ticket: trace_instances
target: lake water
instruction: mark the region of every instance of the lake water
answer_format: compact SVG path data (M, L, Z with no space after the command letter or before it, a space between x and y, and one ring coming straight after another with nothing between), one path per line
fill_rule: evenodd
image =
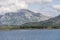
M0 40L60 40L60 30L12 30L10 31L0 31Z

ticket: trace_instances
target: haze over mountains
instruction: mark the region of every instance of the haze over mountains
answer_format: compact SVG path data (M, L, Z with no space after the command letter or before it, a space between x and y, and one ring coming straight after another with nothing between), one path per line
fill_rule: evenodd
M25 9L20 9L22 10L17 10L19 11L14 13L14 12L5 13L4 15L0 15L0 25L20 25L25 23L34 22L38 22L46 20L48 20L50 17L43 15L40 13L35 13L29 10Z
M42 27L47 26L47 27L50 26L60 26L60 14L59 16L52 18L49 19L44 21L38 22L32 22L21 25L23 26L44 26Z

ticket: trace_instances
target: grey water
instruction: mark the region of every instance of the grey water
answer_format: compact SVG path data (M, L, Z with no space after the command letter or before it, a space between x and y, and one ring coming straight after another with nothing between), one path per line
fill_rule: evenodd
M0 31L0 40L60 40L60 29L58 30L17 30L5 31Z

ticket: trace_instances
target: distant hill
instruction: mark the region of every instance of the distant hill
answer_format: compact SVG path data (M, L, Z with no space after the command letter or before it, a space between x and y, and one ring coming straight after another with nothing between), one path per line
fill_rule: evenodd
M46 20L50 19L48 18L50 17L40 14L42 13L35 13L29 10L25 9L20 9L22 10L18 10L18 12L14 12L6 13L2 16L1 15L0 20L1 24L0 25L19 25L30 22L38 22Z
M47 26L47 27L50 26L60 26L60 14L59 16L52 18L49 19L44 21L38 22L34 22L26 23L20 26L37 26L35 27L40 26L44 26L42 27Z

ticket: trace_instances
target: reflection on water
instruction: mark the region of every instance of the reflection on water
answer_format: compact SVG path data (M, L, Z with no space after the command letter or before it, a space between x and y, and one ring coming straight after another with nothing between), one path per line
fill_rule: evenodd
M0 31L0 40L60 40L60 30L13 30L11 31Z

